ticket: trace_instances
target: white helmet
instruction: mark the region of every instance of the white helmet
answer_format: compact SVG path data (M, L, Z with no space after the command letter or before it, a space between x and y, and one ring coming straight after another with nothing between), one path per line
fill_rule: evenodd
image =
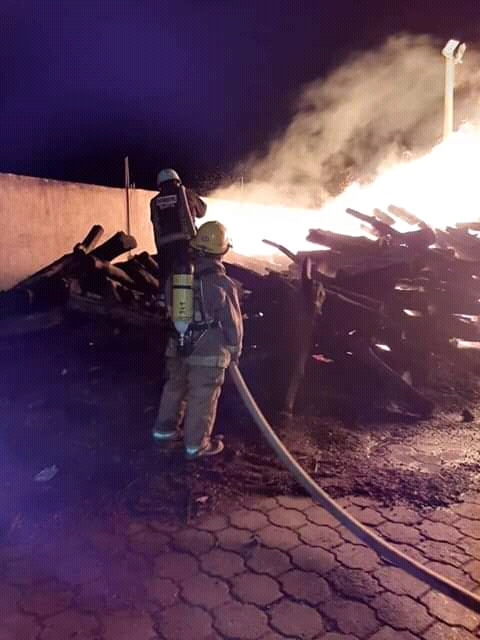
M158 187L165 182L174 180L181 184L181 180L179 175L174 169L168 168L160 171L157 176L157 187Z

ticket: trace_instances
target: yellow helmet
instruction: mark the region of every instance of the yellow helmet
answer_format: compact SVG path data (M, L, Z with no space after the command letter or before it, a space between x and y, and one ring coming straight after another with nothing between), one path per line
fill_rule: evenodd
M208 254L217 255L223 255L228 251L231 246L227 233L227 230L223 224L217 221L209 221L201 225L197 233L190 243L193 248Z

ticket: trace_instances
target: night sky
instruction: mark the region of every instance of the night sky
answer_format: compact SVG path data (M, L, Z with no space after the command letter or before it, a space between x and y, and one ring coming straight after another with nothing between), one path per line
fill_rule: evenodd
M0 136L0 171L115 186L123 184L123 156L130 158L132 180L139 187L154 188L157 169L173 165L182 175L186 183L201 189L233 171L236 164L252 152L266 150L270 140L287 126L302 85L326 74L353 51L378 45L389 35L400 31L480 42L480 1L412 0L300 0L284 3L262 0L104 0L0 0L1 51Z

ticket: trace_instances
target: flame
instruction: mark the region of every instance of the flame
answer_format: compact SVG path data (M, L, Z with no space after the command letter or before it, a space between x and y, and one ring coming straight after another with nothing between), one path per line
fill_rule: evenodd
M388 205L395 205L407 210L434 228L444 229L459 220L471 222L480 218L480 203L478 199L478 184L480 180L480 128L467 124L432 149L428 154L384 169L374 181L368 184L352 183L337 197L318 210L259 204L212 198L207 199L208 206L207 219L222 221L228 228L232 238L235 252L248 256L271 256L278 252L261 242L263 238L282 244L294 252L304 250L318 250L319 246L305 241L309 229L320 228L354 236L366 234L360 222L345 213L347 206L372 216L375 207L387 211ZM394 227L401 231L413 228L399 220Z

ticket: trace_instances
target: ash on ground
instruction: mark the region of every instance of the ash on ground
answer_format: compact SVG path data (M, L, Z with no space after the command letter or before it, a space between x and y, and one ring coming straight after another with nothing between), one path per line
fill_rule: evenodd
M20 522L28 522L31 530L41 522L94 517L124 508L135 514L187 520L226 501L239 501L250 495L300 494L299 488L262 439L230 381L226 383L220 405L216 433L224 433L226 448L221 457L189 463L184 459L181 445L161 447L151 441L150 432L155 416L164 376L163 341L153 332L118 326L104 320L71 316L60 325L38 333L1 339L0 412L0 532L5 535ZM332 496L361 495L381 500L386 506L405 502L420 507L433 507L461 500L462 493L480 487L480 412L476 412L478 389L473 372L461 389L454 390L459 378L450 378L442 383L450 392L433 391L440 406L433 419L422 421L396 413L322 415L305 407L287 426L268 413L277 431L297 459ZM258 363L246 360L241 367L261 406L265 398ZM34 482L36 474L54 465L59 470L49 482ZM462 409L467 401L474 418L470 423L462 420Z

